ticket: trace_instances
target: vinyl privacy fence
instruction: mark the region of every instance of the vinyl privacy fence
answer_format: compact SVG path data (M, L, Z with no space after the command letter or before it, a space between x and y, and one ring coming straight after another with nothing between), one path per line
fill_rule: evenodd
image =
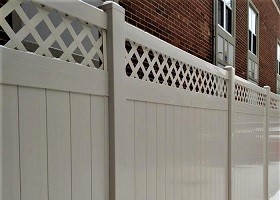
M267 88L263 89L234 75L234 70L231 66L224 70L203 61L124 22L124 10L115 3L107 3L102 6L103 11L80 1L73 3L52 2L43 0L25 1L11 0L0 8L1 18L0 24L8 39L0 48L1 71L0 144L0 195L2 199L16 200L59 199L105 199L127 200L136 199L165 200L187 199L240 200L267 199L279 189L280 98Z

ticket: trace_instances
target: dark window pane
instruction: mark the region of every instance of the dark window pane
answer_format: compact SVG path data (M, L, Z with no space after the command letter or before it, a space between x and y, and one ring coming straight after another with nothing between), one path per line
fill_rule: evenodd
M252 48L251 49L252 46L252 40L251 42L252 37L252 33L249 29L249 49L251 52Z
M253 53L256 54L256 35L253 34Z
M224 17L224 4L222 0L219 0L218 3L218 24L222 26L223 28L224 26L224 21L223 23L224 19L223 21Z
M230 33L232 33L232 10L230 8L226 7L226 30Z

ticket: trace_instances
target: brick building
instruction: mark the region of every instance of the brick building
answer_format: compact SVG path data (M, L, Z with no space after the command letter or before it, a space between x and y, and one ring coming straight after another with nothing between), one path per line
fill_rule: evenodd
M272 91L276 92L277 84L277 76L280 81L278 74L279 74L279 64L280 54L279 50L280 30L280 1L264 0L253 0L248 2L247 0L237 0L236 15L237 22L236 25L236 70L238 75L244 78L253 78L254 74L253 75L249 73L249 68L243 66L247 66L248 60L250 56L250 52L248 52L248 38L247 27L249 27L248 14L248 8L253 8L252 10L256 16L256 30L257 36L256 46L257 50L254 62L258 63L258 67L255 71L256 80L260 86L268 85L272 87ZM280 83L278 80L278 88L280 87ZM277 56L277 45L278 47L278 59ZM276 69L278 64L278 70Z
M279 94L280 92L280 0L114 0L126 9L125 18L127 22L168 42L202 59L221 67L227 65L231 65L235 67L237 75L249 80L261 86L270 85L273 92L277 92L277 84ZM95 6L101 5L106 0L83 0ZM0 28L0 44L5 43L7 37ZM5 0L0 0L0 6L7 1ZM8 21L13 20L9 17Z
M277 76L279 89L280 87L279 69L280 51L278 46L278 57L277 54L277 44L279 47L280 33L280 0L207 0L203 1L197 0L120 0L118 3L126 9L126 21L190 53L196 56L221 67L228 65L233 65L236 69L236 74L261 86L267 85L271 86L272 91L276 92L277 88Z
M212 0L198 1L191 1L187 5L185 1L171 1L153 0L155 1L145 0L138 1L132 0L120 0L120 5L124 7L126 11L126 21L131 24L136 26L188 52L209 62L213 62L213 51L212 38L214 33L212 26L213 21L212 14L213 5Z

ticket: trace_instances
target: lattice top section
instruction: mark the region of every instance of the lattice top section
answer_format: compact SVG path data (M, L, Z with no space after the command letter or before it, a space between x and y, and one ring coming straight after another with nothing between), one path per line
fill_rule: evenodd
M280 100L276 98L271 97L270 100L270 108L276 110L278 110L279 112L280 108Z
M10 0L5 5L0 8L0 30L3 30L7 40L3 43L1 40L1 45L17 50L33 52L36 54L53 58L54 57L66 61L74 63L79 63L86 66L104 69L103 39L105 32L98 27L51 8L31 1L17 0Z
M223 78L200 69L194 66L187 64L151 49L144 46L128 40L126 40L126 53L125 57L126 61L126 72L127 76L136 78L142 80L164 85L168 86L210 95L225 98L227 98L227 80Z
M252 89L250 89L242 85L236 83L235 86L235 100L239 102L245 103L262 107L265 107L266 95L256 91Z

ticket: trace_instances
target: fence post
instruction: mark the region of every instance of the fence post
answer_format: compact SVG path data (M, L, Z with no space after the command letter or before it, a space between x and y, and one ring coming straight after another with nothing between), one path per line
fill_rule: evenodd
M270 110L270 92L271 94L270 87L268 86L264 86L264 89L266 89L266 111L265 128L265 132L263 144L263 152L264 160L263 177L263 188L264 200L268 200L269 199L268 188L268 146L269 128Z
M125 154L124 136L125 130L124 126L125 118L125 95L124 91L125 85L125 37L124 29L125 23L124 16L125 10L115 2L110 1L106 1L100 8L104 10L107 14L107 52L108 58L107 62L109 75L109 101L108 99L109 107L109 180L109 200L120 200L125 199L124 195L124 183L123 179L125 174L124 158Z
M228 196L228 200L232 200L232 154L232 136L234 129L234 103L235 99L234 95L235 85L235 68L234 68L231 66L226 66L225 68L228 72L228 183L227 192Z

